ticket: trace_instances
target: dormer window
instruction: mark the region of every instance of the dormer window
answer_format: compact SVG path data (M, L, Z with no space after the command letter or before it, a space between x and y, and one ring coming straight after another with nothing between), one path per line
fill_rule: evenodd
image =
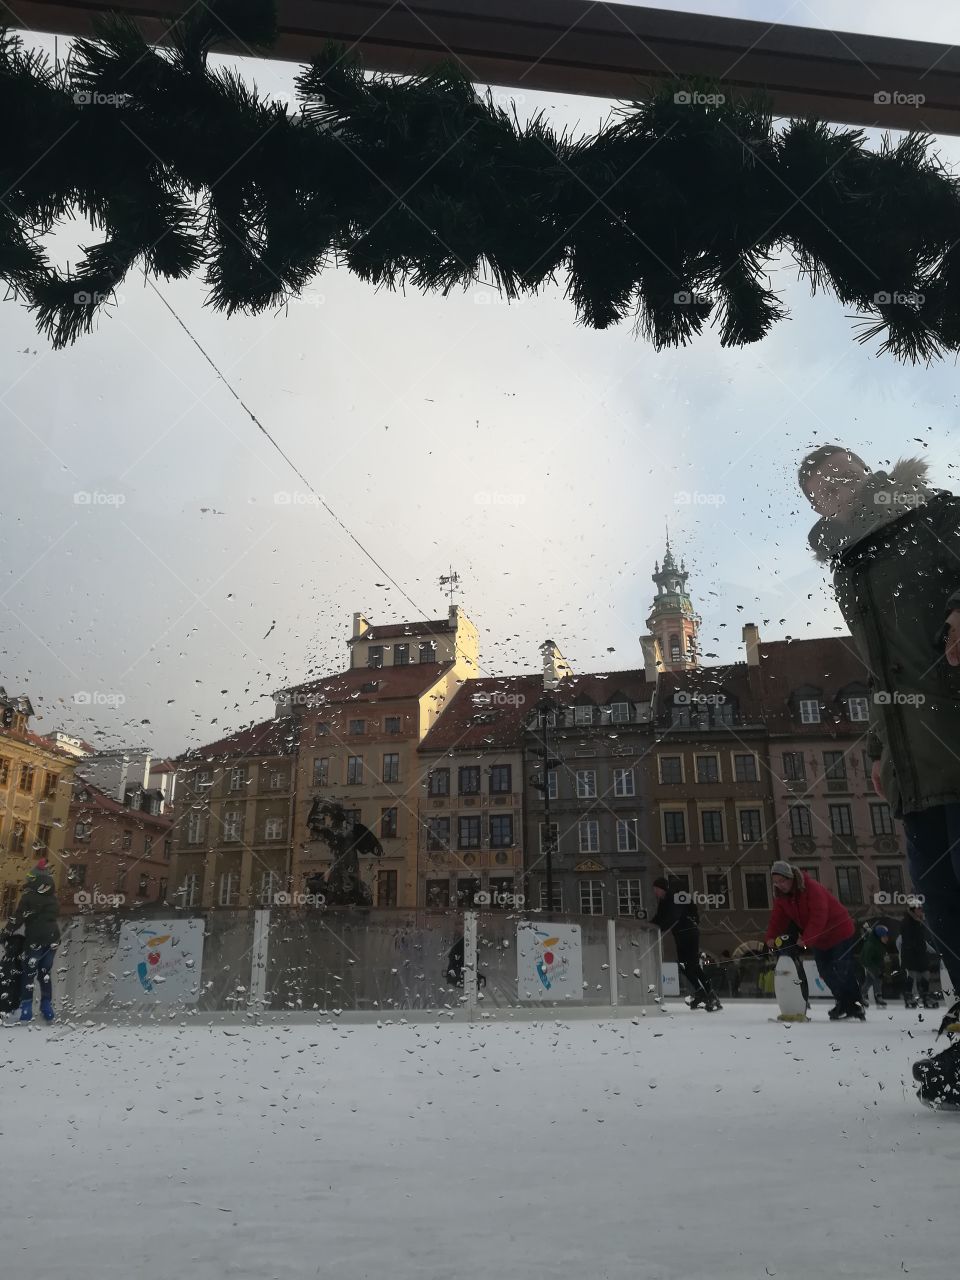
M816 724L821 722L820 706L819 699L813 698L800 698L799 703L800 720L802 724Z
M574 708L574 723L577 725L592 725L594 709L592 705L579 705Z
M869 719L869 699L865 696L852 696L847 698L847 708L850 721L855 722L867 722Z

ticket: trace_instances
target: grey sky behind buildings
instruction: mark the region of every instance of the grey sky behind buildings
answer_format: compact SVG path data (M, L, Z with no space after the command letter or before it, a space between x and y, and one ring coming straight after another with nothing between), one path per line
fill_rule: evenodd
M772 278L792 312L761 345L723 352L712 332L686 349L657 354L625 326L602 333L578 328L562 287L509 306L481 287L448 299L376 292L343 272L325 273L302 301L275 315L227 320L205 307L199 280L158 288L341 519L429 617L447 608L437 580L452 565L462 577L459 601L480 628L484 668L495 674L536 668L539 643L549 634L580 671L636 667L666 521L689 568L707 661L736 659L742 622L757 621L765 639L831 634L841 625L824 578L805 546L812 518L795 485L795 466L807 448L830 439L848 443L877 464L909 452L928 458L934 483L957 488L957 391L953 359L930 369L905 367L854 342L854 319L829 297L811 300L788 260ZM172 754L272 713L274 688L344 665L351 613L391 623L415 612L291 473L211 370L150 287L131 277L95 332L64 352L52 352L16 301L0 306L3 359L0 398L6 480L0 522L0 683L35 700L41 731L65 727L105 747L141 743ZM672 8L960 43L960 8L938 2L700 3ZM530 93L516 96L521 116L544 106L563 124L594 130L611 103ZM243 61L241 70L269 92L292 93L295 66ZM960 141L943 138L938 148L948 164L960 164Z

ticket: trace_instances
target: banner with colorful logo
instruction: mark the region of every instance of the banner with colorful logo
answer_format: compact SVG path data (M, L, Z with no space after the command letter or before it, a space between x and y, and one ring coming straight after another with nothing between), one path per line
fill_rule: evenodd
M518 997L520 1001L552 1002L557 1001L583 1001L582 950L581 929L579 925L524 921L517 925L517 945Z
M196 917L140 922L126 922L122 924L114 971L114 999L121 1002L196 1003L199 998L204 936L204 921Z

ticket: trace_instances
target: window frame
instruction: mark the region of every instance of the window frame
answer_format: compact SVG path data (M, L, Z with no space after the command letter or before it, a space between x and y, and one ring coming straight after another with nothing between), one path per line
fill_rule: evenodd
M578 820L578 830L579 854L596 854L600 852L600 824L598 818L586 818ZM595 841L593 837L595 833Z
M616 851L622 853L638 853L640 848L638 824L638 817L616 817Z
M514 847L515 842L513 813L490 813L489 818L489 848L494 849L504 849ZM494 827L495 823L507 833L508 839L494 838Z
M685 781L684 755L680 753L658 753L657 757L658 773L658 780L660 785L669 786L683 785ZM664 778L663 765L665 761L679 761L679 778L668 780Z
M636 780L634 767L615 767L613 771L614 779L614 798L634 798L636 794ZM629 787L621 785L629 781Z
M662 844L673 846L689 846L689 830L688 815L686 806L679 806L675 807L661 807L660 811ZM668 832L667 818L680 819L683 839L672 838Z
M384 784L400 782L400 752L386 752L382 754L382 770L381 779Z
M581 915L604 916L603 895L604 885L602 880L591 878L581 878L578 883L578 895ZM587 905L585 905L585 890L587 891L586 900Z
M721 772L721 762L719 752L707 753L699 752L694 754L694 767L695 781L697 785L715 785L721 783L722 779ZM701 777L701 762L709 762L714 765L715 777Z
M798 701L798 710L801 724L805 725L818 724L822 723L821 706L821 702L819 698L800 698ZM815 708L816 715L808 715L807 709L811 707Z
M757 753L752 751L743 751L739 752L731 752L732 760L733 782L741 784L758 784L760 780L760 771ZM750 761L749 772L750 776L741 776L741 766Z

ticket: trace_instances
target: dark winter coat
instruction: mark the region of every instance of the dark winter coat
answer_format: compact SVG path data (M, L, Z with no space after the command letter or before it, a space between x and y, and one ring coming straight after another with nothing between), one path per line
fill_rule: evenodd
M868 755L880 760L883 792L896 815L960 801L960 761L954 748L960 737L960 668L949 667L944 655L944 624L947 613L960 605L960 497L930 490L924 483L925 463L908 461L898 464L889 475L881 471L865 479L856 509L847 520L822 518L811 532L810 541L819 557L831 561L836 598L861 656L871 674L872 694Z
M929 954L927 942L927 930L924 922L906 913L901 921L900 934L900 958L902 967L907 970L925 972L929 963Z
M860 961L866 970L882 974L884 968L888 950L887 946L872 929L864 938L860 954Z
M688 941L699 936L699 917L696 905L688 901L676 902L677 891L667 890L663 898L659 900L657 910L650 922L658 926L662 932L671 932L677 937ZM690 896L680 891L685 898Z
M799 926L802 946L825 951L853 937L855 932L854 922L842 904L817 881L804 871L802 889L795 887L789 894L776 896L766 933L767 943L788 932L791 920Z
M40 946L47 947L60 940L60 929L57 921L59 907L53 878L47 871L35 870L29 874L12 922L12 929L16 931L22 924L25 930L24 937L26 946Z

